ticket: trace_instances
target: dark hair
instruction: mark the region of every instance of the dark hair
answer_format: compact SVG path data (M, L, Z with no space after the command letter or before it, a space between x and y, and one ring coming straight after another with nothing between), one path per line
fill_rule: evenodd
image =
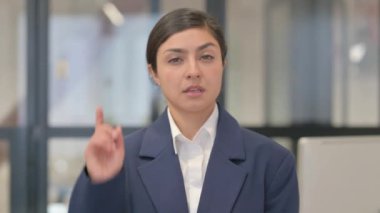
M151 65L154 72L158 71L157 70L157 53L159 48L168 38L174 34L190 28L204 28L208 30L213 36L217 41L220 47L222 56L223 64L227 53L227 47L221 27L213 17L204 12L192 9L185 8L181 8L173 11L163 16L156 24L150 33L147 45L146 54L147 63Z

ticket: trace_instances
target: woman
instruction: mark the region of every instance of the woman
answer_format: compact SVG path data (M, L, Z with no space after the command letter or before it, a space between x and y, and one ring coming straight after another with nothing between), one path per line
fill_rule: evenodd
M70 212L135 212L139 213L162 212L167 213L194 212L238 212L293 213L298 212L298 187L293 156L288 151L266 137L239 127L238 123L216 101L221 89L223 71L227 49L221 29L213 18L202 12L190 9L178 9L162 17L151 31L147 47L147 60L149 72L154 81L161 89L167 101L168 106L164 113L150 126L129 135L124 139L120 127L114 128L104 123L102 109L97 109L95 131L85 152L86 168L79 178L74 189L70 204Z

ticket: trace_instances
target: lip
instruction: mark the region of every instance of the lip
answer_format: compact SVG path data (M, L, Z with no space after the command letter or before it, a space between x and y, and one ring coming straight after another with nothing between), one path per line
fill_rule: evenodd
M188 87L182 92L192 97L197 97L201 95L205 92L205 89L202 87L197 85L193 85Z

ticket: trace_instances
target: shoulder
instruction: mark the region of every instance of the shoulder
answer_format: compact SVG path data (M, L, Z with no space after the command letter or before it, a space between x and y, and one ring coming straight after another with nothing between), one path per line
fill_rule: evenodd
M260 162L271 161L280 161L288 156L292 157L292 153L288 150L270 138L254 131L246 129L240 126L237 120L226 111L220 107L219 122L218 134L219 134L228 140L234 141L234 143L228 145L230 149L234 146L239 146L239 148L241 144L247 158L253 160L257 163L257 160L260 159Z
M266 185L271 185L276 178L287 178L289 174L293 173L295 171L296 163L295 159L294 154L284 147L271 139L263 135L253 131L241 128L245 148L247 160L254 163L255 166L260 168L260 169L266 177Z
M148 128L142 128L127 134L124 138L125 148L127 152L132 152L130 151L137 152L140 150L140 149L143 138L147 129Z
M298 212L298 202L299 198L297 174L296 173L296 163L294 155L290 151L271 139L256 132L245 129L241 129L243 137L246 153L246 157L248 173L252 175L252 179L258 176L265 191L265 205L273 210L273 212Z
M241 128L241 130L243 137L243 143L245 147L246 155L248 161L255 162L255 165L260 165L264 167L269 176L273 175L282 167L286 167L290 169L295 167L295 158L293 153L284 147L268 137L256 132L247 129Z
M147 128L143 128L139 129L127 134L124 138L126 143L129 143L127 142L132 141L141 140L143 136L146 131Z
M275 156L279 157L291 154L291 152L281 145L270 138L254 131L243 128L241 128L243 139L244 144L247 151L251 151L255 150L265 155L271 154L276 154Z

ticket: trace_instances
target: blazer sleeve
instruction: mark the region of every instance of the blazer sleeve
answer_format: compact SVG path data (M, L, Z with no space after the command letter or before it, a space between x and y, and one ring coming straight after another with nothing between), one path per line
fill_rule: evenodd
M270 184L266 194L265 213L299 213L299 197L298 182L296 173L296 169L294 156L289 152L283 159L280 164Z
M73 191L71 197L69 207L69 213L99 213L110 212L117 213L126 212L125 197L125 174L124 169L116 176L112 179L104 183L98 184L93 184L84 169L78 179L76 183Z

